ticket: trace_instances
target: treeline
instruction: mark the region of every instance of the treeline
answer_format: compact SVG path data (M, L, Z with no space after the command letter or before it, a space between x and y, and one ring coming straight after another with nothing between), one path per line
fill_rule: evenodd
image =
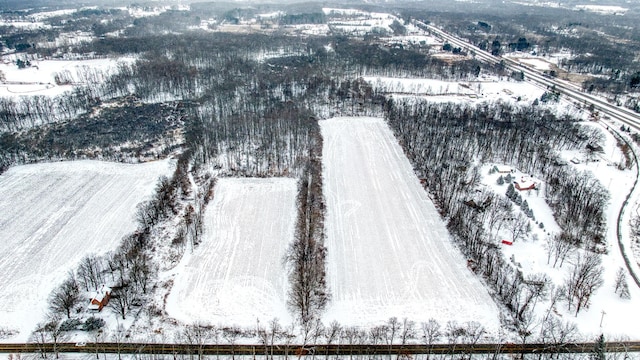
M289 284L288 305L301 325L306 342L315 323L320 320L322 314L330 299L330 293L326 279L326 255L324 222L326 211L322 188L322 139L317 121L315 123L312 141L307 165L299 179L297 205L298 209L294 238L287 251L286 259L289 276Z
M531 315L539 299L563 293L568 305L575 304L578 311L586 305L593 289L584 296L576 296L576 287L593 285L575 279L553 293L549 279L540 274L526 276L509 260L505 259L497 246L495 237L501 229L509 229L515 239L527 233L529 220L522 216L513 216L513 203L499 195L484 191L478 194L476 190L481 177L477 163L505 163L541 177L546 181L546 194L562 232L562 244L580 245L588 251L594 250L595 244L603 242L605 231L604 209L609 195L590 175L577 174L559 165L557 151L565 149L580 149L588 143L591 135L571 118L559 118L544 108L533 106L517 107L502 103L488 103L476 105L446 103L442 104L415 99L392 99L385 104L386 117L419 176L424 179L443 216L449 219L448 228L460 244L474 271L482 275L511 313L516 328L531 325ZM602 277L597 256L590 275L594 281ZM578 267L583 263L577 262L575 272L580 273Z

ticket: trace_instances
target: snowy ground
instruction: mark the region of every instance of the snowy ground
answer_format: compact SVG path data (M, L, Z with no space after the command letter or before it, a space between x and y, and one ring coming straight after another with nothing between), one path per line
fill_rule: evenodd
M105 253L117 246L125 234L135 230L134 214L136 205L152 193L158 176L169 173L172 166L169 161L132 165L90 161L76 161L17 166L0 175L0 328L20 331L17 336L6 340L13 341L25 341L38 322L44 320L47 309L47 300L50 293L65 278L67 271L73 269L85 255Z
M577 5L574 7L578 10L583 10L601 14L608 15L624 15L629 9L620 6L600 5L593 5L589 4L587 5Z
M287 277L283 262L286 249L293 240L296 213L295 204L297 187L295 179L281 178L258 179L254 178L228 178L217 181L213 202L208 205L205 215L205 234L202 242L191 254L187 254L181 263L169 274L174 277L174 285L168 298L166 308L169 315L187 323L195 322L254 327L258 318L264 324L276 317L282 324L289 324L291 320L286 308Z
M477 321L491 331L499 328L497 307L482 283L466 266L466 260L453 245L442 219L418 180L391 131L381 118L336 118L320 122L324 139L323 166L327 212L326 220L329 285L333 296L324 320L327 324L334 319L343 324L356 325L378 325L393 316L423 322L433 317L444 326L449 321Z
M477 99L477 101L496 100L532 101L543 94L544 90L530 83L504 80L494 77L487 77L480 81L450 81L416 78L401 78L369 76L363 78L377 91L384 93L398 95L426 96L435 101L457 101L461 100L470 101Z
M16 55L2 57L4 63L0 63L0 71L5 75L6 81L0 84L0 97L11 97L23 95L41 95L54 96L73 89L73 85L57 85L55 81L55 74L64 72L76 84L97 83L104 81L106 76L116 73L119 62L131 62L136 59L132 57L125 57L117 59L73 60L33 60L31 67L20 69L15 65Z
M617 165L623 161L623 157L612 134L606 131L605 126L598 123L585 123L585 126L600 128L604 135L603 152L591 157L584 151L566 151L560 154L568 165L579 171L590 171L610 192L611 196L606 213L607 219L607 253L602 256L602 264L604 268L604 284L591 299L591 306L576 316L574 311L568 311L564 302L555 308L563 320L574 322L587 340L593 339L602 332L607 339L619 339L625 337L634 339L640 337L640 330L637 326L640 321L640 313L635 310L640 304L640 290L628 275L627 279L631 295L631 300L622 299L614 293L615 273L621 267L625 267L616 236L617 219L618 213L626 196L630 190L634 179L634 172L630 170L619 170ZM501 245L506 258L513 258L525 275L545 273L552 279L556 286L562 286L572 267L572 260L567 261L562 268L553 268L547 264L546 241L547 237L558 232L559 228L553 219L553 215L544 197L544 190L521 192L522 198L527 201L536 219L544 223L544 231L532 222L532 233L524 239L517 241L511 246ZM483 183L497 193L504 195L507 185L500 186L495 183L499 174L485 175ZM545 302L537 306L539 319L549 307ZM483 174L487 173L489 165L483 169ZM516 178L521 174L514 168ZM623 237L628 242L628 236ZM505 232L504 237L510 236ZM515 210L520 211L516 205Z

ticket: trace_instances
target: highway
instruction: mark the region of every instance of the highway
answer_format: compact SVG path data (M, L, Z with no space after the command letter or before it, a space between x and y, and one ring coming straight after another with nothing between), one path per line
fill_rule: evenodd
M547 76L540 71L520 63L512 59L499 56L494 56L489 53L466 41L445 32L433 26L419 21L415 21L416 26L435 35L456 47L459 47L474 55L476 59L486 62L494 64L502 63L506 69L513 71L520 71L525 75L523 79L546 89L554 88L554 90L562 94L577 104L588 105L593 105L594 110L598 110L600 114L623 123L640 132L640 115L628 109L611 104L607 101L600 97L583 92L578 86L565 81Z
M323 355L334 356L357 355L391 355L407 357L422 354L469 354L570 353L589 353L593 351L596 343L544 344L514 344L510 343L472 344L396 345L353 345L343 344L321 345L266 345L192 344L129 343L101 342L97 343L30 343L0 344L0 353L26 354L31 353L91 353L146 354L191 354L214 355L293 355L297 356L308 355ZM614 352L623 353L640 351L640 342L618 342L605 344L606 352Z

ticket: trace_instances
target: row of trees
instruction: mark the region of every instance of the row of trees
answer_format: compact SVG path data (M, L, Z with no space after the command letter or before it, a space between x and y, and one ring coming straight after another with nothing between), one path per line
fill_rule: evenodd
M287 252L286 260L289 271L289 285L288 304L302 327L304 337L306 341L314 323L318 321L330 299L330 295L326 278L326 249L324 245L325 236L324 227L324 220L326 209L322 189L322 165L321 161L322 143L319 127L316 123L312 145L305 173L300 177L297 202L298 210L294 239Z

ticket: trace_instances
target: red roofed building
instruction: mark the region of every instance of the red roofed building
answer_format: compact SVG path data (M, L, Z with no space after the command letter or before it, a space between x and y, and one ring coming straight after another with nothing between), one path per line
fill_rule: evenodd
M520 180L514 182L514 185L515 189L522 191L535 189L537 184L537 183L528 177L526 176L522 176Z
M108 287L103 284L101 288L97 289L94 295L91 299L90 303L88 307L89 310L100 311L108 304L110 297L111 292L111 288Z

